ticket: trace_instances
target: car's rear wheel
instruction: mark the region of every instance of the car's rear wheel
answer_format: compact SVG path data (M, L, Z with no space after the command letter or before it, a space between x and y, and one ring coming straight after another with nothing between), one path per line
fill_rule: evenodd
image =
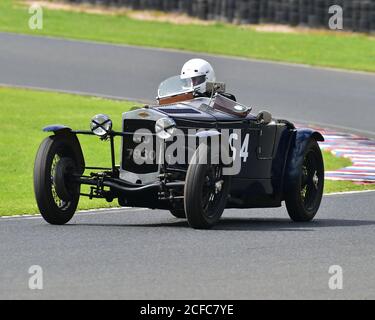
M324 165L321 151L317 142L313 139L308 143L303 156L303 160L299 162L297 173L292 177L292 181L289 181L288 190L286 190L285 198L286 206L290 217L293 221L302 222L313 220L319 208L323 194L324 184Z
M78 162L74 152L74 147L71 140L61 136L57 135L48 137L44 140L40 146L35 160L34 171L34 188L36 200L41 214L46 221L51 224L61 225L66 223L71 220L76 210L79 201L80 193L80 185L74 182L72 178L73 174L77 172Z
M223 167L219 164L209 164L199 163L198 158L198 154L202 152L203 153L209 154L209 150L205 144L202 144L195 153L189 166L186 177L184 193L184 205L187 219L190 226L197 229L205 229L210 228L218 222L225 208L230 188L230 176L223 176Z

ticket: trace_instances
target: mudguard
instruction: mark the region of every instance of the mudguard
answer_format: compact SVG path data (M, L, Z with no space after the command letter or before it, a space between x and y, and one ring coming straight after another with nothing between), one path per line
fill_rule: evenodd
M221 133L216 130L203 130L205 131L200 131L196 133L196 137L200 138L204 138L216 136L221 135Z
M45 127L43 129L44 132L52 132L56 134L58 133L65 132L71 132L72 130L72 129L64 125L57 124L53 124Z
M45 132L53 132L57 138L65 139L69 140L69 144L70 144L79 162L78 164L79 166L79 173L82 175L85 169L85 162L81 146L76 134L72 132L71 128L64 125L54 124L55 125L50 125L43 128L44 133Z
M213 163L219 163L223 164L226 168L224 170L223 175L236 175L232 172L236 172L237 175L240 171L240 163L238 163L238 167L233 170L235 171L231 171L232 165L231 159L232 159L229 155L229 142L226 146L221 144L219 148L225 148L225 149L222 153L218 152L213 154L213 157L209 160L214 161L218 161ZM221 136L221 132L212 129L210 130L206 130L197 132L195 136L200 139L211 138L219 136ZM228 156L224 159L223 160L223 155L227 155ZM217 151L221 150L217 149ZM222 155L221 157L220 154Z
M320 132L310 129L304 128L294 130L294 135L290 138L292 139L289 150L286 167L284 175L283 184L284 185L283 189L285 193L290 185L291 181L294 181L299 174L299 170L301 166L304 159L304 153L308 143L313 139L317 141L324 141L324 138Z

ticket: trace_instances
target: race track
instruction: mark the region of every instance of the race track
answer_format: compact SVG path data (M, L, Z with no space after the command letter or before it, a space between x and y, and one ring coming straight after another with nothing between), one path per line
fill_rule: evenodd
M59 227L46 224L40 217L0 218L0 299L18 298L71 298L186 299L317 298L375 298L375 248L374 226L375 192L326 196L316 219L313 223L291 223L284 209L227 210L221 222L213 230L199 231L188 228L186 222L172 217L167 211L136 209L111 210L78 214L68 225ZM156 86L163 79L178 72L183 62L196 54L33 37L0 33L0 83L136 99L149 100L155 96ZM274 114L309 122L327 123L375 137L374 121L375 115L375 75L345 72L296 66L199 55L208 59L214 64L219 78L227 82L228 89L237 95L240 101L256 106L267 106ZM41 265L44 273L44 290L28 290L30 265ZM330 265L340 265L344 272L344 289L332 291L328 287Z
M209 56L202 54L194 54L162 50L110 45L0 33L0 83L13 85L28 86L112 96L125 98L154 100L158 84L167 77L178 74L184 62L193 57L204 57L212 63L216 71L218 80L226 81L228 91L234 93L239 101L254 107L254 113L267 108L275 115L301 121L318 122L361 131L365 134L375 136L375 74L345 72L281 64Z
M49 226L40 218L22 218L0 219L1 270L0 275L1 282L0 299L17 298L36 299L40 298L169 299L298 299L375 298L375 255L374 218L375 192L353 195L336 195L326 197L316 220L311 223L293 223L288 219L285 209L227 210L221 222L213 229L200 231L189 228L186 222L172 217L168 212L139 209L78 214L67 226ZM44 290L28 290L28 269L32 264L43 267ZM328 272L330 265L339 265L343 268L344 289L331 291L328 286L330 276Z

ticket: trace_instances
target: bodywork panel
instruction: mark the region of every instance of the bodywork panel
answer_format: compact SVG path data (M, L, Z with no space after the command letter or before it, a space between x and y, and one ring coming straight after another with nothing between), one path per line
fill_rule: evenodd
M134 141L134 132L140 129L146 129L151 133L150 138L156 148L165 148L175 140L166 142L162 145L156 143L155 122L162 118L170 118L174 120L175 126L183 132L185 136L190 133L189 129L199 129L200 133L194 135L198 137L205 137L209 139L220 136L223 129L227 129L231 132L236 129L241 129L241 135L241 154L244 149L247 156L241 157L241 169L239 173L232 177L230 196L227 203L227 208L275 207L280 206L288 186L287 181L298 169L307 143L312 139L319 141L324 140L320 133L309 129L297 129L287 121L274 119L269 123L260 122L255 115L249 114L241 117L211 108L211 98L202 98L160 106L151 106L123 113L123 126L121 134L121 161L118 171L118 181L109 181L107 187L111 187L110 182L119 185L128 183L130 187L122 189L129 191L119 195L125 199L128 206L146 206L152 208L168 208L169 204L168 199L161 200L157 198L161 190L155 187L142 189L142 186L153 186L160 182L160 175L165 171L181 172L180 180L184 181L184 174L187 170L189 164L163 165L157 163L137 165L131 161L132 152L140 141ZM75 151L79 156L82 168L85 167L82 150L76 135L77 131L72 131L69 127L62 125L51 125L44 128L43 131L63 134L74 141ZM130 192L133 186L143 192ZM164 156L164 149L158 151ZM187 154L192 150L185 149Z

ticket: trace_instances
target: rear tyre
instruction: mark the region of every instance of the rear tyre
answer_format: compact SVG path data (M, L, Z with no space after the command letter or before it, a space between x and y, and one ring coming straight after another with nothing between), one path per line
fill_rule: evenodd
M36 156L34 168L34 190L37 204L41 214L46 221L51 224L60 225L64 224L71 220L76 210L79 201L80 193L80 185L72 182L72 175L77 172L78 164L78 160L74 152L74 146L72 140L60 135L54 135L46 138L40 146Z
M298 169L293 177L291 177L285 197L286 206L290 217L293 221L300 222L304 222L311 221L315 216L320 206L324 187L324 166L322 154L318 144L313 138L308 144L305 150L303 157L298 165Z
M225 208L230 188L230 176L223 176L222 166L218 164L200 164L198 160L197 160L201 152L207 154L207 145L201 145L195 153L189 166L186 177L184 193L184 205L187 219L190 226L197 229L208 229L215 225L219 220Z

